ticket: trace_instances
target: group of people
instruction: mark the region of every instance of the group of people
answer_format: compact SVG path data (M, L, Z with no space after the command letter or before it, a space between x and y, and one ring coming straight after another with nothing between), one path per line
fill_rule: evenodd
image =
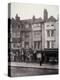
M37 56L36 50L28 49L21 49L20 52L16 52L16 54L14 56L14 61L19 62L37 62L37 59L39 59L40 67L42 64L42 56L40 55Z

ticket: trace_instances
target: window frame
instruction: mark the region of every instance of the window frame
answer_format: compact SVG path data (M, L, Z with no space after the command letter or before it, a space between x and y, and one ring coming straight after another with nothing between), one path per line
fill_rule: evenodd
M55 36L54 35L55 30L51 30L51 37Z
M50 30L47 30L47 36L50 37Z

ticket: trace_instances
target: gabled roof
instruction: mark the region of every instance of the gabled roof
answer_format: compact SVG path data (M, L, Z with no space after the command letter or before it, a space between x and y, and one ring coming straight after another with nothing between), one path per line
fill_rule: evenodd
M55 22L57 20L52 16L50 16L47 20L47 22Z

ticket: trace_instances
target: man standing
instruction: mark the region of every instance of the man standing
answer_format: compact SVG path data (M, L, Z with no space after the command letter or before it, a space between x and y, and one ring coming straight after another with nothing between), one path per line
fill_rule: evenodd
M42 56L40 59L40 67L42 64Z

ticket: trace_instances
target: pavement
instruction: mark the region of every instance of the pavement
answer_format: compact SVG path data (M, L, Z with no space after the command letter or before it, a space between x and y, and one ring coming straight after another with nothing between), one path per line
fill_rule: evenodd
M32 68L36 68L49 69L58 69L58 65L48 64L42 64L40 67L39 63L32 63L20 62L12 62L8 63L9 66L22 67L27 67Z

